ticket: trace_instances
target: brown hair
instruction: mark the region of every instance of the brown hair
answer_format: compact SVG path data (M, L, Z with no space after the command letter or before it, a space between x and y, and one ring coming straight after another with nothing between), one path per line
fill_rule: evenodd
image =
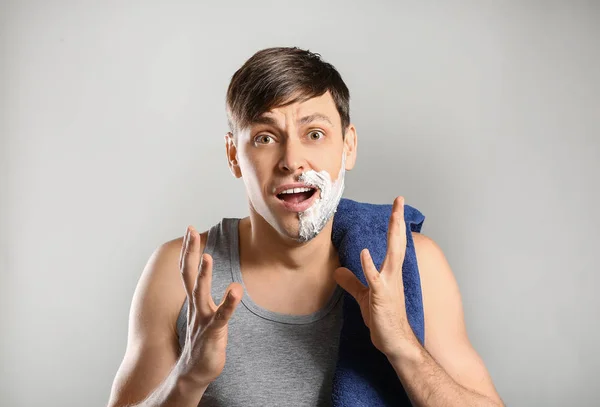
M261 50L257 52L245 62L243 66L234 73L228 88L226 98L226 105L229 128L236 137L238 131L248 126L263 113L275 108L316 97L330 91L341 120L343 137L350 122L349 111L349 91L337 70L330 64L322 60L320 54L314 53L294 47L274 47Z

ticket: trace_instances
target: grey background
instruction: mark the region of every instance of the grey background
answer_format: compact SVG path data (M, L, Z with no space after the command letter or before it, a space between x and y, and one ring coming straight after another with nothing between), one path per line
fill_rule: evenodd
M269 46L294 45L319 53L338 68L351 90L351 117L359 132L358 166L347 176L346 198L389 204L397 194L426 215L423 232L441 245L460 284L470 338L484 360L503 399L510 406L590 406L598 404L596 381L599 367L598 278L600 139L600 7L598 2L468 1L291 2L230 1L208 5L190 1L101 2L39 1L2 2L0 10L0 125L1 143L0 404L4 406L102 406L107 402L111 384L125 349L129 306L135 286L149 255L159 244L181 235L189 223L203 231L222 218L248 214L243 183L231 176L226 166L223 135L227 131L223 97L231 75L253 52Z

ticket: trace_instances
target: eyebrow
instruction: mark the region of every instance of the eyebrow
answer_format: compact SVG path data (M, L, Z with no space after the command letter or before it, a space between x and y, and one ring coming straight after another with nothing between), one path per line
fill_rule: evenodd
M333 127L334 126L332 122L329 117L323 114L315 113L310 115L303 117L297 120L297 124L301 125L305 125L311 123L315 121L322 121L326 122ZM276 126L278 125L277 121L273 118L269 116L262 115L252 121L252 124L266 124Z

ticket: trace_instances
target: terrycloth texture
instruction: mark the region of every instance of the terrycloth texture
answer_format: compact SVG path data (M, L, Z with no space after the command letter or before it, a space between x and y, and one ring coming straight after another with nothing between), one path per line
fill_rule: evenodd
M332 398L333 407L350 407L411 406L410 401L396 373L384 354L377 350L371 341L368 329L364 323L358 304L350 294L344 292L343 318L338 359L333 381ZM367 286L360 259L361 249L368 248L378 271L385 257L387 248L387 232L392 209L392 204L382 205L361 203L347 199L342 199L334 216L332 237L333 243L339 253L340 263L349 269ZM402 269L408 321L420 343L424 344L424 319L420 279L411 231L420 232L425 217L421 212L408 205L404 205L407 240L406 254Z

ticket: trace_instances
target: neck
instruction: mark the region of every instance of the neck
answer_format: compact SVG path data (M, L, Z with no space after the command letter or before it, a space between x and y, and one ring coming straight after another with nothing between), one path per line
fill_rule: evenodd
M257 213L251 209L250 216L240 221L240 254L246 269L257 270L267 274L280 274L302 279L306 278L314 281L318 281L327 286L334 284L333 275L333 270L340 265L337 251L331 240L333 217L329 221L320 233L310 241L301 243L283 236L269 224Z

